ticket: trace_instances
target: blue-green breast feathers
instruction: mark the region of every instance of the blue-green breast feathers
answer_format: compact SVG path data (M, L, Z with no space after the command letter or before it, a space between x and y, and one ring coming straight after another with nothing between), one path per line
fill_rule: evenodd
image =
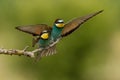
M51 40L55 41L56 39L60 37L62 32L63 28L59 28L54 25L51 33Z
M39 43L39 47L42 48L44 48L49 45L49 41L48 40L40 39L39 38L39 42L37 43Z

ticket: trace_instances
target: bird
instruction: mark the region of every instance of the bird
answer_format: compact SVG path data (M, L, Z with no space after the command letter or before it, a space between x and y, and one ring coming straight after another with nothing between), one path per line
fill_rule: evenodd
M103 12L103 10L101 10L81 17L78 17L69 21L66 23L64 23L63 19L56 19L52 27L49 26L45 24L30 25L24 26L17 26L16 29L30 34L33 35L33 39L32 43L33 42L32 44L33 48L36 44L37 42L39 46L39 48L42 48L42 51L39 52L36 57L36 60L39 60L41 57L55 54L56 52L56 44L63 38L69 35L76 30L84 23L95 16L98 15L98 14Z
M63 19L56 19L53 25L50 38L51 40L51 42L53 42L57 40L61 35L61 33L63 29L65 24L64 23Z

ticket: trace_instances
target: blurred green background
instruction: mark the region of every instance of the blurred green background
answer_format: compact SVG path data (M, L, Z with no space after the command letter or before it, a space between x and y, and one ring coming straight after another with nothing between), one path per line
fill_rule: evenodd
M120 80L120 31L119 27L120 23L120 0L101 0L103 1L97 0L54 0L0 0L0 47L3 47L9 49L13 48L16 49L22 49L27 45L31 46L32 36L28 34L15 30L15 27L20 25L24 25L35 24L45 23L52 26L55 19L58 18L62 18L66 22L73 18L81 16L98 11L104 8L104 12L102 14L98 15L87 22L80 28L74 32L74 33L60 41L58 45L57 46L57 54L55 55L42 58L42 60L36 63L35 63L33 59L27 57L21 56L12 56L0 55L0 80ZM35 48L31 48L28 50L32 50Z

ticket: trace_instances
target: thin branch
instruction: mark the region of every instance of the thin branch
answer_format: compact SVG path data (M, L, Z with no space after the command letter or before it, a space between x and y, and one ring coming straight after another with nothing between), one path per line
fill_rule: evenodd
M23 50L14 49L10 49L0 48L0 54L12 55L16 55L21 56L22 55L27 56L33 58L35 57L35 53L41 51L42 49L41 48L33 50L34 51L27 51L28 47L27 45Z

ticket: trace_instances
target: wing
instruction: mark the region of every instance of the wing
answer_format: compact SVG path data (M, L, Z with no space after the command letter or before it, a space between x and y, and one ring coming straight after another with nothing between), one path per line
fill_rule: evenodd
M66 24L65 25L64 29L63 30L61 36L64 37L70 34L78 28L79 28L80 24L81 25L88 20L100 13L104 11L102 10L97 12L96 12L92 14L91 14L81 17L75 19Z
M16 27L16 29L22 31L33 35L34 36L40 35L43 30L49 30L53 29L45 24L38 24L36 25L32 25L24 26L20 26Z
M37 44L40 38L39 36L34 36L32 42L32 46L33 48L36 44L36 42Z

